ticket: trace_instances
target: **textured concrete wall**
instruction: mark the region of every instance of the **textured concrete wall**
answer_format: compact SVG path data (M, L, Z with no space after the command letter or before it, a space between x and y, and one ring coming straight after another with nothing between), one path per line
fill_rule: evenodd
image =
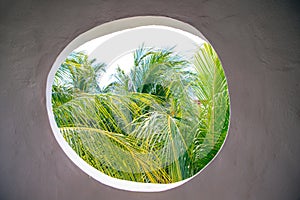
M146 1L140 0L77 0L59 1L1 0L0 5L0 117L0 199L122 199L134 200L139 199L231 199L300 199L300 194L300 125L300 57L300 28L299 7L295 1L257 0L159 0ZM214 46L222 61L227 75L231 97L232 115L229 136L222 151L209 167L191 181L175 189L159 193L135 193L118 190L100 184L79 170L67 157L58 145L52 133L46 112L45 101L46 78L51 66L61 50L75 37L93 27L112 20L136 15L161 15L171 17L189 23L199 29Z

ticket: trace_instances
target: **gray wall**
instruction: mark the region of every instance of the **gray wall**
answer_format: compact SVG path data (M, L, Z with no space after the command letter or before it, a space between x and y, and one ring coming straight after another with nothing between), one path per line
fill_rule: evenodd
M0 109L1 120L0 124L0 199L111 199L207 199L211 200L216 199L300 199L300 133L299 129L300 119L300 58L300 28L299 7L295 1L247 0L129 0L125 1L115 0L22 1L2 0L0 4L0 94L1 98ZM232 115L229 136L222 151L207 169L191 181L175 189L159 193L136 193L117 190L101 184L89 177L71 162L58 145L52 133L48 120L45 104L45 92L47 75L55 59L65 46L75 37L93 27L112 20L138 15L161 15L171 17L189 23L199 29L214 46L223 63L228 79L231 97Z

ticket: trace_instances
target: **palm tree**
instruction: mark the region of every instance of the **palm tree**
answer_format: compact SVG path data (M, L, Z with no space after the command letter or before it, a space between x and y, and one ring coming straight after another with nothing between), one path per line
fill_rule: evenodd
M205 44L195 56L195 62L188 62L168 49L163 50L140 48L134 54L134 65L129 74L125 74L120 68L116 74L117 80L101 91L97 83L103 69L104 64L94 66L84 54L72 54L61 66L56 75L52 93L53 110L58 127L66 140L82 159L100 171L112 177L138 182L167 183L175 182L191 177L204 167L216 154L223 142L228 129L229 107L227 84L220 61L210 45Z
M89 60L87 55L83 52L72 52L61 65L55 76L52 89L52 103L55 104L59 103L64 100L70 100L71 96L76 95L87 93L100 93L101 91L99 86L97 80L102 74L105 70L105 63L95 63L97 59ZM63 99L56 99L60 97L63 97Z

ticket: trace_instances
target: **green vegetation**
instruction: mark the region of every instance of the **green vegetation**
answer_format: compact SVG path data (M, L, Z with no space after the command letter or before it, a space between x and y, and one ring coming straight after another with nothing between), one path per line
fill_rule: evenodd
M65 139L78 155L89 164L105 174L116 178L139 182L152 183L172 183L191 177L201 170L216 154L223 143L227 133L229 121L229 101L227 83L220 61L215 52L209 44L203 44L195 56L194 60L190 62L173 53L171 49L158 50L141 48L134 52L134 65L127 75L119 68L115 75L115 81L104 88L100 88L98 83L105 70L105 64L95 64L94 60L90 61L84 53L72 53L59 68L56 74L52 89L52 102L55 119L58 126Z

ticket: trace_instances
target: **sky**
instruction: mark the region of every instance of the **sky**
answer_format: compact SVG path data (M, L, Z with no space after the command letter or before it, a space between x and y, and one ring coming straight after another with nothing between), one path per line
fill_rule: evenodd
M111 61L106 68L106 70L105 74L101 77L101 81L99 81L99 86L102 88L106 86L115 80L116 79L112 76L116 71L116 70L119 66L125 73L129 73L130 69L134 64L133 51L129 52L125 52L122 54L118 56ZM75 52L84 51L87 55L91 55L95 49L105 42L118 35L129 31L133 29L127 29L127 30L120 31L109 34L92 40L85 43L74 50ZM193 41L195 43L200 46L202 43L203 45L204 40L199 37L187 32L177 29L165 26L163 26L152 25L147 27L153 27L157 28L158 27L162 29L169 30L176 32L187 37ZM142 29L146 27L137 27L138 28L133 28L136 29Z

